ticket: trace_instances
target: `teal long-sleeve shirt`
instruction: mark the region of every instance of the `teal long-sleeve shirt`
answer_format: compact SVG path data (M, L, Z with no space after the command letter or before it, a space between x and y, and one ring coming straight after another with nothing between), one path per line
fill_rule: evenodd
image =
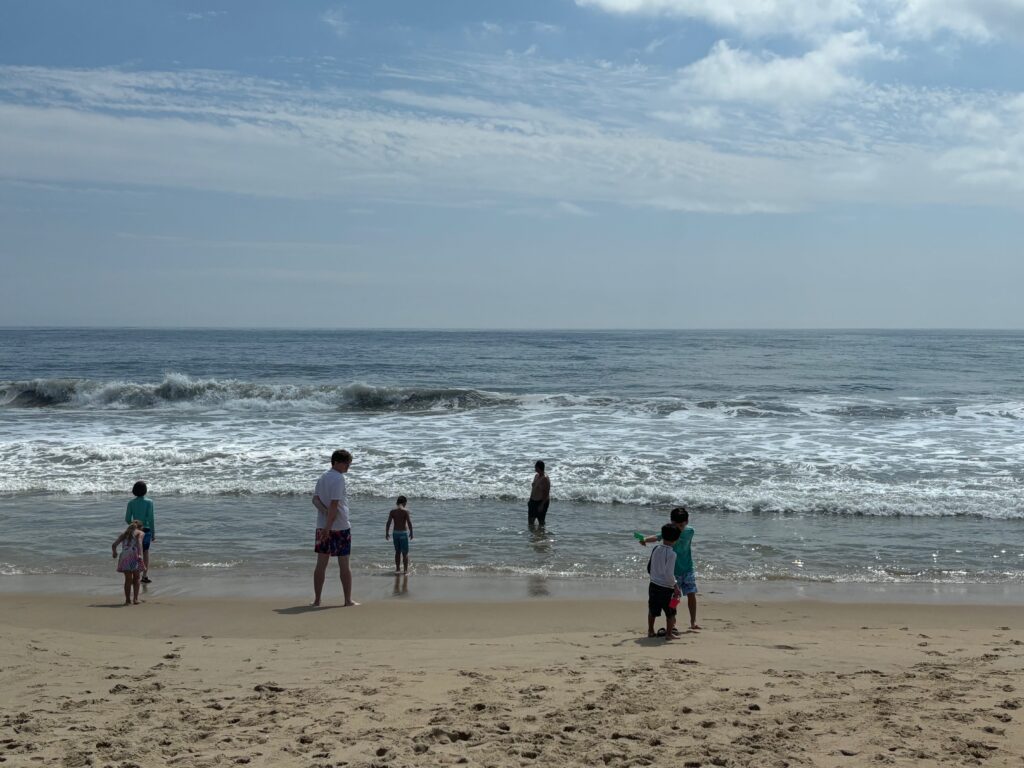
M127 524L134 520L138 520L143 523L143 528L149 529L154 539L156 535L155 526L154 505L152 501L145 497L137 497L128 502L125 518L125 523Z

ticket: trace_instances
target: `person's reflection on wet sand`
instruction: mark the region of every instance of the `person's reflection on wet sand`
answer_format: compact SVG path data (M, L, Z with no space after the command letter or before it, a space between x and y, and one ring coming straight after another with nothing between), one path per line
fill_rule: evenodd
M393 589L393 596L405 596L408 592L408 574L401 574L403 575L396 574Z
M550 596L550 591L548 585L546 576L538 574L529 575L527 582L527 592L530 597L545 597Z

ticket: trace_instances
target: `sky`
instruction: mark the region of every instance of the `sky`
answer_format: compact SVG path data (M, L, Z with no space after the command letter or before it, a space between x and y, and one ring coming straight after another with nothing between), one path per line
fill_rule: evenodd
M0 326L427 328L1024 328L1024 0L367 0L360 2L209 2L0 0Z

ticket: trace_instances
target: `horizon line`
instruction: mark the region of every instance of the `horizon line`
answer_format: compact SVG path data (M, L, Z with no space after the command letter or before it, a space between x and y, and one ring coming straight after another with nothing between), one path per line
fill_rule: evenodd
M1024 327L1004 326L769 326L762 327L732 326L643 327L555 327L383 326L286 326L148 325L0 325L0 331L201 331L352 332L370 332L511 333L579 333L710 332L881 332L902 331L925 332L1022 332Z

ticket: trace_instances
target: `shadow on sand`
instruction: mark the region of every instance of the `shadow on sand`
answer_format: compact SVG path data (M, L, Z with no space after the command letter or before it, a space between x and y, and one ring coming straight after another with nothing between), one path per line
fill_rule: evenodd
M298 606L284 608L279 608L273 609L275 613L282 615L296 615L333 609L343 607L339 605L322 605L320 606L306 605Z

